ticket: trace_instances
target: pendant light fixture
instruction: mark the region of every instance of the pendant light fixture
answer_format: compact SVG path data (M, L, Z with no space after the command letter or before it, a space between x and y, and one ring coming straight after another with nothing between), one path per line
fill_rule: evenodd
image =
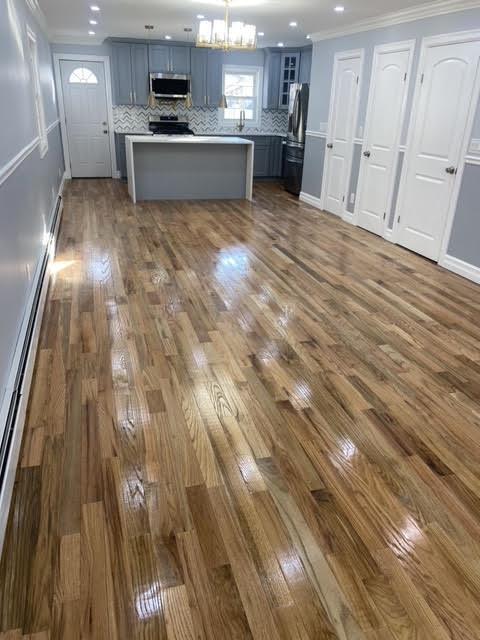
M147 106L151 109L155 109L159 107L158 103L154 93L152 87L150 87L150 91L148 99ZM152 25L145 25L145 29L147 32L147 38L150 42L150 35L154 28L154 26Z
M224 20L215 20L211 21L202 19L199 24L196 43L197 47L204 47L216 49L222 49L226 51L235 50L256 50L257 36L256 26L237 21L230 23L230 12L231 0L224 0L225 8Z

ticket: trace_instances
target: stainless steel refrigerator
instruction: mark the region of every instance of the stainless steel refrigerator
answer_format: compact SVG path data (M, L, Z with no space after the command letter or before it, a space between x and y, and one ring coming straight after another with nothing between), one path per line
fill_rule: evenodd
M302 181L306 130L309 96L309 85L305 83L303 84L292 84L290 91L288 125L288 134L284 149L284 185L286 190L296 195L300 194Z

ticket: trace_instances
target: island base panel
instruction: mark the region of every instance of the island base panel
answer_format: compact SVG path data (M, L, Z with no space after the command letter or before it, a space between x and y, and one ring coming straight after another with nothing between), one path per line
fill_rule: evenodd
M197 145L193 144L171 145L157 145L136 143L134 149L136 201L146 200L193 199L245 199L248 195L246 186L247 180L247 147L236 145Z

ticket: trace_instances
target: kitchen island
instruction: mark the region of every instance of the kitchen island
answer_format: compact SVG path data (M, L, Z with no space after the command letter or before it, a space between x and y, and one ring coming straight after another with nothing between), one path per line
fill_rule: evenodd
M138 136L134 135L125 137L128 184L128 192L133 202L145 200L240 199L252 200L254 142L238 137L172 135Z

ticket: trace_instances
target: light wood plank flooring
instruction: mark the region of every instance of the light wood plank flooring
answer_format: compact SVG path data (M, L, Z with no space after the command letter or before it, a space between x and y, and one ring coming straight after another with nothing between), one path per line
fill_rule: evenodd
M401 248L297 202L273 184L256 185L254 206L244 202L157 203L132 206L119 181L74 181L67 187L59 247L43 328L22 451L0 573L0 638L11 640L30 639L303 640L472 640L480 638L480 288Z

